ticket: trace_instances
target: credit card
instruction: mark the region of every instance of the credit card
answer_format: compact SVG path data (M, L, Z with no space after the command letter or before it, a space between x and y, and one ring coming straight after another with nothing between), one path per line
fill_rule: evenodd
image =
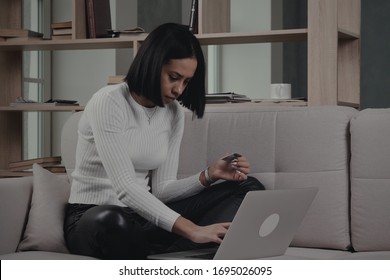
M238 153L234 153L232 154L227 156L221 159L228 162L230 162L242 156L242 155Z

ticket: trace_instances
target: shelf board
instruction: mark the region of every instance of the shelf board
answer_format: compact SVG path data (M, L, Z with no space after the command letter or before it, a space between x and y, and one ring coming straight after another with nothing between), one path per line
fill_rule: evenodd
M352 107L359 110L360 106L360 104L359 103L347 102L342 101L338 101L337 105L339 106L343 106Z
M81 106L56 106L36 105L21 105L19 106L12 106L14 107L8 106L0 106L0 111L22 112L26 111L33 112L70 112L83 111L85 107Z
M207 102L206 107L218 106L221 107L239 107L237 106L246 107L273 106L286 106L290 107L295 106L304 107L308 106L307 101L290 99L292 100L273 100L267 99L259 100L261 99L257 100L253 100L252 102L240 102L234 103L236 102L230 103L231 102L223 103L208 103Z
M273 30L264 32L246 33L239 32L235 33L234 32L226 33L218 33L202 34L196 35L202 45L210 45L233 44L239 44L262 43L280 42L295 41L303 41L307 40L307 36L308 32L307 29L289 29L285 30Z
M116 38L100 39L53 40L46 40L36 39L0 42L0 50L61 50L94 49L125 48L133 48L135 43L142 42L148 34L144 33L142 34ZM307 29L291 29L287 30L275 30L263 32L249 33L243 33L239 32L235 33L220 33L198 34L196 35L202 45L238 44L255 43L275 42L294 41L303 41L307 39Z
M342 28L339 28L338 30L338 34L339 38L344 39L358 39L360 38L359 34L352 32L349 31Z
M58 40L49 40L35 39L0 42L0 50L72 50L95 49L128 48L133 48L135 44L140 43L146 39L147 33L115 38ZM275 30L260 32L246 33L240 32L218 33L198 34L196 35L202 45L244 44L259 43L285 42L298 41L306 41L308 36L308 29L297 29ZM340 39L358 39L360 35L339 28L338 35Z
M116 38L109 38L87 39L62 39L50 40L34 39L15 41L10 41L0 42L0 50L75 50L98 49L127 48L133 48L136 41L137 42L142 42L146 38L146 34L138 34L140 35L135 35Z

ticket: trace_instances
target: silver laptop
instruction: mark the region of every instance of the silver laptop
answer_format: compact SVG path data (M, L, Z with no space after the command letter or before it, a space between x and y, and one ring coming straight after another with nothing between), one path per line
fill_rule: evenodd
M147 258L151 259L212 259L221 260L244 259L254 259L277 256L283 255L290 244L305 215L318 191L318 188L297 188L299 189L255 191L248 192L244 199L229 228L222 242L218 247L206 249L151 255Z

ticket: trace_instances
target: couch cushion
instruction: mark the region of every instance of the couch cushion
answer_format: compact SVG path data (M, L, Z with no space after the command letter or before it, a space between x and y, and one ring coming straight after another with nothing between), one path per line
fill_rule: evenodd
M0 232L0 254L12 253L16 251L18 245L22 237L22 233L26 222L32 194L33 183L32 176L27 177L13 178L0 178L0 203L1 207L0 216L0 223L1 227Z
M78 138L78 124L81 117L83 113L83 111L73 113L69 118L68 118L63 126L61 133L61 154L63 163L66 168L67 173L69 178L69 181L72 182L72 177L71 175L74 170L75 166L75 162L76 150Z
M352 119L351 124L351 214L352 244L354 249L358 251L390 250L390 150L389 146L390 140L390 109L367 109L360 112L356 118Z
M244 154L251 163L251 174L261 180L267 189L275 189L309 187L319 187L319 192L296 235L293 241L292 246L315 247L337 249L348 249L350 245L349 211L349 122L351 118L357 111L351 108L343 107L294 107L282 108L255 106L236 105L234 106L207 106L204 118L200 120L193 120L191 112L187 114L181 150L179 169L179 177L187 176L197 172L227 152L238 152Z
M19 244L18 251L40 250L64 253L68 253L64 240L63 225L66 205L69 197L70 187L69 183L64 179L46 170L37 164L33 164L33 192L30 211L23 239Z

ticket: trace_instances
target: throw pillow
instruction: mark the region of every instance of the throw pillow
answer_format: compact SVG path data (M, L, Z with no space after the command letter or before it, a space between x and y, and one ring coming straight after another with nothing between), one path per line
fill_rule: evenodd
M28 220L23 238L18 247L18 251L26 251L33 250L59 252L64 253L68 253L65 243L64 237L63 226L65 214L65 208L68 201L70 190L70 184L63 178L46 170L37 164L33 164L33 191L30 210Z

